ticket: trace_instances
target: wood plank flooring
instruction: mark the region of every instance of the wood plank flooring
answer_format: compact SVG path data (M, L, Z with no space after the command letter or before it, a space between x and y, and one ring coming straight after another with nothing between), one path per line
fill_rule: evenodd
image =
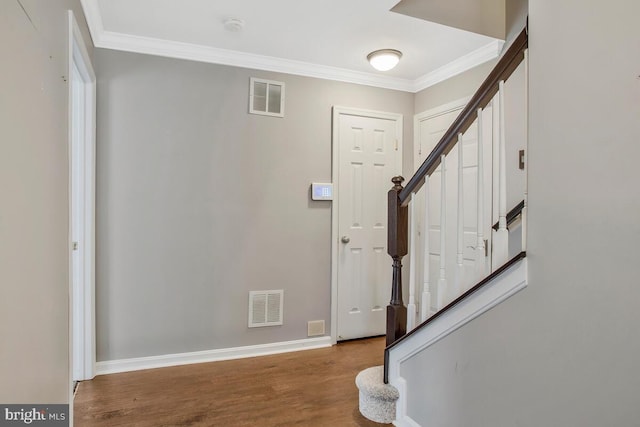
M135 426L146 427L193 426L255 426L259 427L282 426L346 426L381 426L362 417L358 410L358 393L354 380L360 370L383 363L384 337L342 343L330 348L235 360L182 366L101 376L79 384L74 403L74 425L78 427Z

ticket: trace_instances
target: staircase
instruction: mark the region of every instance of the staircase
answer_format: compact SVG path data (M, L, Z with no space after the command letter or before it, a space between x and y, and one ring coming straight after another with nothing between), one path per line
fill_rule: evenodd
M524 68L526 86L528 37L526 27L505 52L495 67L416 172L403 188L404 177L393 177L393 188L388 192L388 252L393 260L391 300L387 310L387 327L384 366L369 368L358 374L356 381L360 394L360 412L373 421L401 426L419 426L408 415L407 378L402 366L419 353L527 286L526 237L527 200L525 187L522 202L507 212L507 150L505 114L505 83L521 64ZM465 190L464 181L463 139L470 128L477 132L477 171L476 206L465 206L463 194ZM496 130L493 134L494 182L485 182L483 147L483 113L490 107L496 117ZM408 255L411 263L408 306L404 305L402 293L402 259ZM454 212L447 208L447 174L455 174L457 204ZM433 212L433 204L439 207L439 239L433 243L429 231L429 211ZM468 226L463 213L468 209L477 212L473 246L468 245ZM416 202L421 191L424 195L422 238L419 237ZM485 215L484 203L493 203L498 221L492 227ZM455 220L455 253L448 240L446 224ZM421 242L423 258L417 259L417 242ZM416 279L417 265L422 266L422 281ZM433 271L434 249L437 249L438 267ZM423 283L419 301L415 282ZM455 265L448 261L449 251L455 254ZM430 198L434 188L439 191L439 199ZM439 178L437 189L429 180ZM457 157L457 165L449 160ZM525 106L528 101L525 88Z

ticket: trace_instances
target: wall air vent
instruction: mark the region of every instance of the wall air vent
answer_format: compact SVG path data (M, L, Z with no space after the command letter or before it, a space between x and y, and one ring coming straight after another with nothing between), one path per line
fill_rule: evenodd
M310 337L317 336L321 336L325 335L325 321L323 320L316 320L314 321L308 321L308 336Z
M285 86L283 82L254 78L250 78L249 113L254 114L265 115L279 117L284 117Z
M248 327L254 327L275 326L283 324L283 290L269 290L265 291L250 291L249 294Z

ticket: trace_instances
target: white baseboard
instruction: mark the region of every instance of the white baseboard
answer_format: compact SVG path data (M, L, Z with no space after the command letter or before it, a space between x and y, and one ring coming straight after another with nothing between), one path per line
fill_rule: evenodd
M97 375L101 375L157 368L208 362L238 359L252 357L270 355L298 351L330 347L332 344L330 336L257 345L174 354L96 362Z
M393 421L393 425L397 427L422 427L418 423L413 420L408 416L405 415L402 420L395 420Z

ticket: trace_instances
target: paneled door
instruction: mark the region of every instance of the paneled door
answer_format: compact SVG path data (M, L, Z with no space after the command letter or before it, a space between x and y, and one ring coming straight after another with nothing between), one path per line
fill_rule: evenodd
M391 289L391 260L387 253L387 192L392 187L391 178L401 173L402 116L397 114L379 113L334 107L334 148L337 158L334 166L337 170L337 203L333 211L337 218L337 233L333 233L336 243L337 259L333 267L337 269L337 340L342 340L381 335L385 333L386 306L389 302Z

